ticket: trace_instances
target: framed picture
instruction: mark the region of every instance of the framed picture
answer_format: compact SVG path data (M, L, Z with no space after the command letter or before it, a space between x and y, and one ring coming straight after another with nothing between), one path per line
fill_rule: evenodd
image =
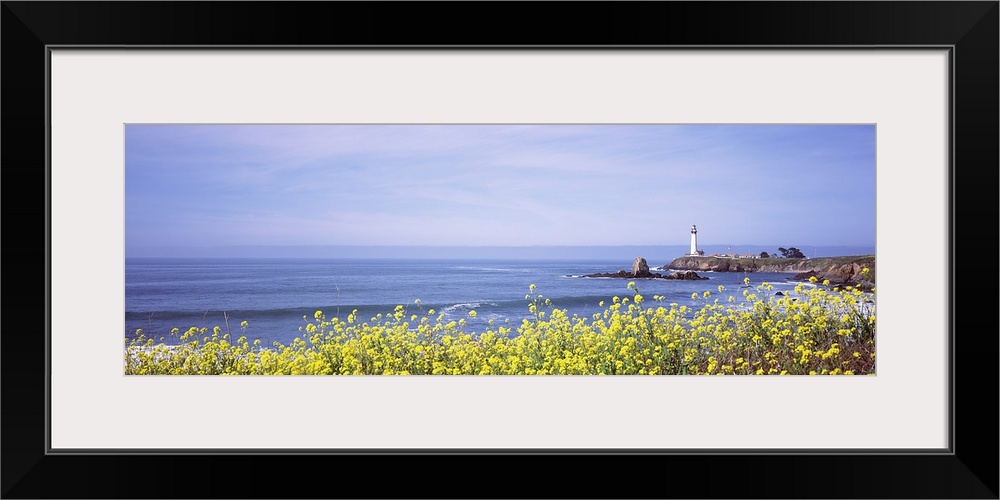
M647 3L608 7L585 3L566 10L610 28L610 40L543 15L518 38L503 26L524 26L528 6L512 3L470 32L438 20L440 15L479 18L488 4L144 3L4 2L4 165L19 194L44 187L44 195L8 203L8 215L37 202L45 232L29 238L40 250L10 255L44 264L38 292L11 297L4 355L4 497L63 496L300 496L283 478L317 466L348 470L356 481L331 496L414 496L409 485L449 471L464 474L549 467L546 458L609 471L573 485L554 478L533 492L505 481L489 481L488 496L884 497L997 498L996 429L980 427L971 415L996 416L995 391L975 394L957 381L975 379L989 388L995 376L995 335L964 341L964 332L993 331L962 299L981 295L963 250L989 248L996 240L998 3ZM170 225L179 210L141 227L133 200L144 197L159 205L218 195L211 187L193 197L155 195L181 173L192 176L219 157L180 155L222 138L218 130L240 129L229 157L265 141L316 147L297 140L321 126L352 137L352 144L378 143L372 127L420 128L425 149L441 127L450 127L449 152L473 143L459 128L518 126L544 129L593 127L605 136L627 127L856 127L874 141L875 253L878 263L878 369L861 377L711 377L565 376L286 377L126 376L121 368L127 257L139 247L128 235L170 235L212 243L210 225L195 234ZM778 185L774 196L798 222L814 211L817 225L836 226L836 215L788 194L795 186ZM380 186L402 189L376 177L318 191L318 196L351 197L362 207ZM634 202L675 195L668 180L621 177ZM139 190L126 159L143 154L172 158ZM365 207L342 225L356 233L403 232ZM141 142L143 134L158 127L184 131L194 141L158 150ZM210 493L179 477L238 477ZM427 488L429 496L478 496L446 483ZM228 175L259 175L253 151ZM849 197L860 181L848 176L825 187ZM653 484L621 485L625 472L657 475ZM10 334L38 329L38 317L45 317L45 335ZM733 169L735 181L768 173ZM599 176L573 167L568 176ZM693 20L717 20L693 31Z

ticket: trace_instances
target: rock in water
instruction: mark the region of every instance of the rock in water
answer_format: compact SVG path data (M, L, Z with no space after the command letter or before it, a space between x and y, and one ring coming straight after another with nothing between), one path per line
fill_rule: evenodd
M665 276L665 279L680 280L707 280L710 278L698 276L694 271L687 270L689 271L678 272L674 272L670 274Z
M646 259L640 257L636 257L632 267L632 277L649 277L650 275L649 267L648 267Z
M620 270L614 273L598 273L585 275L584 277L597 278L595 277L610 278L653 278L683 280L707 280L710 278L698 276L694 271L675 272L669 275L664 276L659 273L651 273L646 260L641 257L636 257L631 272L624 270Z

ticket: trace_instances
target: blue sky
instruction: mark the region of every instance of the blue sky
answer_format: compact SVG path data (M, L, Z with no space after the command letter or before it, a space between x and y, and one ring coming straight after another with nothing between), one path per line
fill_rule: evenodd
M690 224L698 224L701 245L829 246L875 244L875 127L871 125L794 126L756 125L127 125L125 131L125 254L167 247L346 245L383 246L688 245Z

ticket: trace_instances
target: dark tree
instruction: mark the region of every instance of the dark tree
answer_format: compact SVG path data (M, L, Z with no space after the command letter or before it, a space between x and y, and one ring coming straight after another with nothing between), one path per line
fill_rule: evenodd
M806 256L798 249L794 247L787 248L779 247L778 249L781 254L783 258L806 258Z
M766 252L761 252L760 254L760 258L768 258L771 256Z

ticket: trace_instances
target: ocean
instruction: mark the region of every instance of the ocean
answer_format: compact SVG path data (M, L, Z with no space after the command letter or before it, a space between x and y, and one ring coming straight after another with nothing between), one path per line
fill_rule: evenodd
M140 327L145 335L168 344L179 342L168 333L175 327L182 332L191 327L220 327L226 332L226 315L233 335L239 337L241 321L249 322L245 335L251 340L260 339L264 345L291 342L317 310L343 320L356 308L361 322L367 322L377 314L391 313L398 304L406 307L406 317L433 309L447 321L467 319L466 332L481 332L492 319L495 325L516 326L529 315L526 294L533 283L537 293L552 300L552 306L588 318L616 297L632 296L626 284L633 280L649 305L654 295L665 296L664 304L676 303L692 306L704 305L704 299L692 300L692 293L712 292L712 296L723 301L731 294L742 300L743 278L749 277L753 286L765 281L774 285L774 292L793 289L789 273L698 273L710 279L706 281L647 279L588 278L583 275L631 269L631 261L590 259L542 260L470 259L372 259L350 258L324 259L258 258L127 258L125 262L125 288L124 335L130 339ZM652 272L666 273L658 266L664 263L648 262ZM723 294L717 292L720 285L727 289ZM478 312L475 318L468 316L471 310Z

